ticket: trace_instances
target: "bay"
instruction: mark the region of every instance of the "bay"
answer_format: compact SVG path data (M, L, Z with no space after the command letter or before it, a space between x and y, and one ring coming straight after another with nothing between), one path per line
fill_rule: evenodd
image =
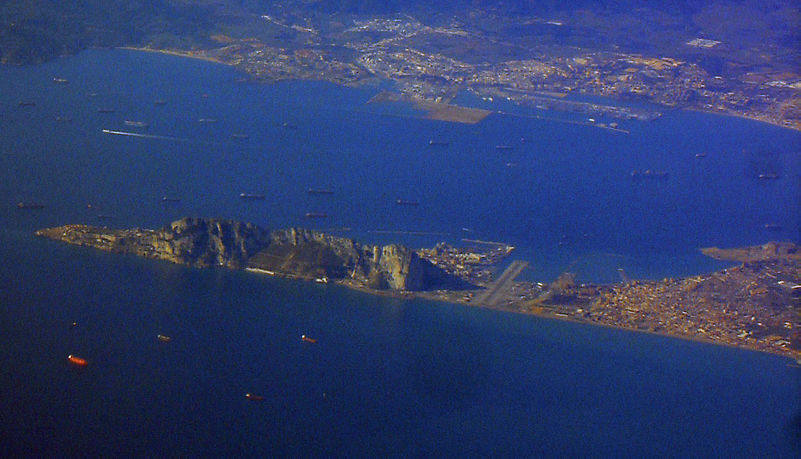
M31 236L36 228L71 223L157 227L184 215L228 217L272 227L352 228L339 234L372 242L400 242L416 246L464 238L500 240L517 246L515 256L532 262L529 278L548 281L568 269L593 282L615 280L619 266L633 277L683 276L726 266L698 255L697 247L757 244L770 239L798 239L799 134L743 119L674 111L651 123L625 122L629 135L519 116L492 116L475 127L415 119L401 109L363 105L379 88L342 88L315 81L254 85L226 66L168 56L117 50L93 50L38 66L0 68L0 256L0 301L2 432L7 453L74 454L472 454L581 454L591 450L607 454L702 455L794 455L800 446L801 374L783 358L730 348L446 304L378 298L336 287L264 278L241 272L201 270L65 246ZM120 137L101 130L137 131L125 119L150 123L142 133L170 139ZM631 181L632 169L666 170L667 180ZM67 367L66 354L84 355L91 363L81 370ZM438 233L427 237L378 233L386 229ZM42 211L15 210L18 201L45 203ZM308 211L329 213L328 221L309 222L302 216ZM267 194L265 201L241 202L239 192ZM308 196L306 188L332 188L334 196ZM779 180L757 180L758 172L779 170ZM398 198L421 201L418 207L397 207ZM450 142L447 148L430 148L431 138ZM315 346L300 342L301 333L319 339ZM246 392L266 396L262 403L246 400ZM778 233L765 230L764 223L782 225ZM159 333L173 337L169 344L155 340ZM181 198L178 203L161 203L162 196ZM66 85L53 84L53 76L70 80Z

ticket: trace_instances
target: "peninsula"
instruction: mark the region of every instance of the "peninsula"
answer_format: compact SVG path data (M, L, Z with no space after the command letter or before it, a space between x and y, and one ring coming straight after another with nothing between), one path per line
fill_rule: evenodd
M514 250L510 245L492 243L484 250L456 248L443 243L434 248L415 250L399 245L374 246L310 230L294 228L269 231L252 224L219 219L183 218L157 230L141 229L118 229L81 225L69 225L39 230L37 236L122 254L130 254L197 267L219 266L267 275L335 283L368 292L493 307L507 310L743 347L801 359L801 247L793 243L772 242L761 246L738 249L704 249L704 253L715 258L743 263L722 271L685 278L656 281L628 280L614 285L578 284L570 273L566 273L550 284L513 281L525 266L525 262L514 261L497 280L493 269Z

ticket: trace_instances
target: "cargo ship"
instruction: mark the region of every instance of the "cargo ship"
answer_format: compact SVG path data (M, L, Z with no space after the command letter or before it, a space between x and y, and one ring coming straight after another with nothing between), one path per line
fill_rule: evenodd
M334 191L330 189L310 188L308 190L307 188L307 193L311 195L330 195L334 194Z
M328 218L327 217L329 216L325 213L315 212L309 212L305 214L305 218L310 219Z
M60 78L56 77L54 77L53 80L54 83L59 84L65 84L69 82L67 79Z
M430 140L429 141L429 146L448 146L449 144L450 143L446 141Z
M244 193L244 192L239 194L240 199L253 200L262 200L266 198L267 197L263 194L258 194Z
M158 333L157 338L158 340L166 343L171 341L173 339L170 337L165 335L159 334Z
M215 123L219 120L212 118L200 118L199 120L198 118L198 123L207 124L211 123Z
M88 363L86 360L80 357L71 354L67 356L68 361L74 365L82 367L87 365Z
M164 196L162 198L162 202L168 202L173 203L180 202L181 200L181 198L180 198Z
M43 209L44 205L39 203L29 202L18 202L15 206L19 209L30 210Z
M514 148L510 145L498 145L494 148L496 148L496 150L510 150Z
M630 173L631 178L635 179L644 178L666 178L669 174L665 171L660 171L647 169L643 171L636 170L632 170Z

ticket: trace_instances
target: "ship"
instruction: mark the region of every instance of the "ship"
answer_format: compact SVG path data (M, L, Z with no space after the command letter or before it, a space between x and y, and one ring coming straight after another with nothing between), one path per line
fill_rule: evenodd
M67 356L68 361L73 364L80 367L86 366L88 364L87 360L84 359L80 357L71 354Z
M251 401L263 401L264 399L264 397L250 393L246 393L245 396L245 398Z
M774 180L780 178L779 174L775 173L761 173L756 177L760 180Z
M54 83L59 84L65 84L69 82L67 79L60 78L56 77L54 77L53 80Z
M630 175L632 179L647 178L664 178L668 177L669 173L665 171L653 170L647 169L643 171L635 170L630 171Z
M315 339L311 338L304 334L304 335L301 336L301 341L309 343L315 343L318 341Z
M450 143L446 141L430 140L429 141L429 145L432 146L448 146L449 144Z
M162 99L158 99L154 101L154 105L159 106L165 105L166 103L166 101Z
M35 102L31 101L20 101L18 104L19 107L24 107L35 106L36 104Z
M150 125L146 122L129 120L125 120L124 123L127 126L143 128L146 128Z
M162 198L162 202L172 202L170 203L180 202L181 200L181 198L180 198L164 196Z
M496 148L496 150L510 150L514 148L510 145L498 145L494 148Z
M308 190L307 188L307 193L313 195L329 195L334 194L334 191L330 189L309 188Z
M309 219L326 218L329 216L325 213L317 212L309 212L305 214L305 218Z
M57 116L56 118L55 116L55 121L60 122L71 122L72 120L72 118L71 117L61 116Z
M396 202L397 205L408 206L418 206L419 202L418 201L399 199L397 199Z
M249 135L245 134L232 134L232 138L242 140L249 139Z
M703 158L707 156L707 153L703 152L704 153L697 153L695 156L695 158Z
M255 200L262 200L266 198L267 197L263 194L257 194L245 193L243 192L239 194L240 199Z
M169 342L173 339L170 337L165 335L159 334L158 333L157 338L158 340L162 342Z
M32 210L43 209L44 205L39 203L31 202L18 202L15 206L19 209L28 210Z
M778 224L772 223L767 223L763 225L764 229L772 231L780 231L782 230L782 226Z
M296 125L285 122L281 124L281 127L288 129L296 129L299 127Z
M208 124L209 123L215 123L219 120L212 118L200 118L199 120L198 118L198 123Z
M109 108L98 108L97 111L99 113L114 113L115 111L115 109Z

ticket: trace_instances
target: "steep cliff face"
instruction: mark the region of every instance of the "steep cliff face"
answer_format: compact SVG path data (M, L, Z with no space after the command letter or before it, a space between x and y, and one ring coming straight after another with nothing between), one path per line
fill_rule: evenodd
M390 245L382 247L360 244L350 239L337 237L314 231L294 228L272 232L270 244L248 261L248 266L309 277L327 277L333 279L347 278L374 288L387 288L395 290L422 290L456 288L462 286L459 280L420 257L411 249L397 245Z
M216 265L237 268L243 267L248 259L268 245L270 237L266 231L252 224L225 220L190 218L185 218L174 222L168 226L158 231L156 245L166 253L170 254L177 259L179 263L202 267Z
M79 245L87 246L118 253L127 253L199 267L218 266L233 268L251 267L304 278L348 279L365 286L403 290L453 289L467 287L463 282L422 258L409 248L397 245L380 247L360 244L350 239L337 237L314 231L294 228L269 232L252 224L216 219L183 218L159 230L128 229L118 230L80 225L70 225L37 231L36 235Z

